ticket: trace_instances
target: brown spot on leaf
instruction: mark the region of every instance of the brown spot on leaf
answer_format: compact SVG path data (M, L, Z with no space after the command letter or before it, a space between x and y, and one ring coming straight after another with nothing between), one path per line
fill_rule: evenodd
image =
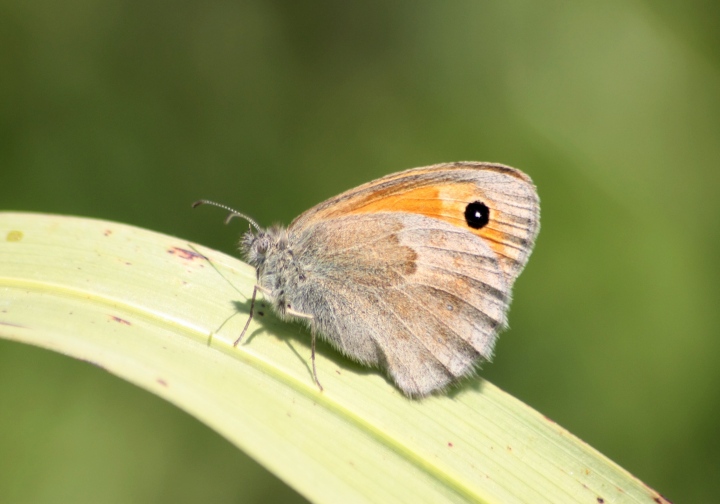
M4 322L0 321L0 325L11 327L24 328L26 327L18 324L17 324L6 322ZM5 313L6 313L6 311L2 311Z
M656 494L656 497L654 497L654 501L659 504L672 504L672 501L671 501L665 497L659 494Z
M132 324L128 321L119 317L110 315L112 316L109 317L114 321L124 325L131 326Z
M186 260L190 260L199 259L208 260L208 258L194 251L178 247L171 247L167 252L172 255L175 255L181 258Z

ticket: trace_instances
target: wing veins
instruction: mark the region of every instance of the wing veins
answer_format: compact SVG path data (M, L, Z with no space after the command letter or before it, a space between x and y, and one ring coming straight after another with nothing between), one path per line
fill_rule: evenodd
M483 310L470 303L464 299L442 288L428 284L420 282L409 282L404 285L417 285L427 287L431 289L443 292L459 300L463 303L469 306L485 316L489 320L495 323L495 327L500 326L501 322L495 319L488 314Z
M392 314L395 318L405 329L411 336L415 340L421 344L427 351L431 355L434 357L434 353L432 351L423 340L412 331L406 324L403 318L396 313L384 299L382 296L380 296L373 292L373 297L385 306L388 312ZM444 363L440 361L436 358L435 360L440 363L443 368L447 374L451 377L455 376L452 372Z
M481 355L475 348L462 337L460 333L453 329L451 326L446 323L444 318L438 316L430 310L424 305L420 303L420 308L426 312L434 319L446 328L455 335L478 355ZM394 287L394 291L395 289L408 299L414 301L413 297L406 292L402 290L398 287Z
M446 272L454 276L461 276L468 279L472 280L486 287L490 290L498 293L501 297L493 294L492 297L497 300L502 302L506 301L506 297L501 290L483 281L461 272L454 271L444 267L435 265L431 263L420 262L416 261L416 264L421 264L427 267ZM503 306L505 305L503 302Z

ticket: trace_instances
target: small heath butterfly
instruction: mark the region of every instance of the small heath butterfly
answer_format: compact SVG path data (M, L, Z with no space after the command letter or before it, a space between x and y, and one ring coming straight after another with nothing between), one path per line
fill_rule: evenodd
M253 228L244 234L239 245L247 261L257 269L257 283L254 290L249 319L235 345L240 342L253 315L254 303L258 290L266 296L281 318L302 318L311 327L313 373L319 387L315 366L315 343L316 333L345 355L362 364L383 369L402 392L411 397L421 397L443 389L465 376L472 375L479 364L491 359L498 332L505 327L513 283L526 264L539 229L539 198L532 180L520 170L499 164L475 162L456 162L417 168L392 174L352 189L317 205L296 218L288 227L261 228L251 219L225 206L201 199L192 206L208 203L230 210L229 220L236 216L246 219Z

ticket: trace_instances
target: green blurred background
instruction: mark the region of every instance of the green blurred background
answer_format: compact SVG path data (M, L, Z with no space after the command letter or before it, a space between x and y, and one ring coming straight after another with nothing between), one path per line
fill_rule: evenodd
M241 227L224 227L220 210L191 211L190 202L202 197L227 203L265 223L285 222L327 197L393 171L447 161L478 160L501 162L523 169L535 179L542 201L542 228L534 255L516 286L510 330L501 337L495 360L482 375L570 430L670 499L679 502L714 502L720 493L720 284L720 29L720 4L706 1L508 2L359 2L99 0L4 2L0 3L0 208L89 216L142 226L232 252ZM0 341L0 502L297 502L303 499L212 431L169 404L87 364L14 343Z

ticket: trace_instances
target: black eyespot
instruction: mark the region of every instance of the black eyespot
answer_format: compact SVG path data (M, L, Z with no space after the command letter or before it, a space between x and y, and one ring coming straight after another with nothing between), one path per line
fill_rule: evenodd
M490 217L490 209L483 203L479 201L476 201L468 204L465 210L465 218L468 226L474 229L480 229L488 224Z

